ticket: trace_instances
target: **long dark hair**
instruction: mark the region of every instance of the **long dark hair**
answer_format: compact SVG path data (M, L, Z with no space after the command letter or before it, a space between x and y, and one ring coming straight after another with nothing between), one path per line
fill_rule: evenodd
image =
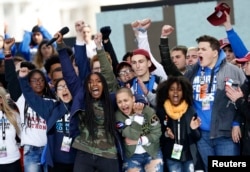
M169 94L168 92L170 88L173 83L176 83L181 86L183 94L183 96L182 100L185 100L190 107L193 103L193 89L191 84L189 80L183 76L169 76L168 79L163 82L159 84L157 89L156 94L157 107L163 107L163 105L166 99L169 99Z
M83 122L84 126L86 126L89 131L90 135L94 141L95 138L96 140L96 136L95 132L97 127L97 125L95 121L95 115L93 107L94 100L89 91L89 88L88 83L90 79L91 76L95 74L99 77L103 86L103 91L99 100L100 100L101 103L104 111L104 125L105 133L108 139L109 133L111 137L115 135L115 117L114 110L112 104L113 104L111 100L109 92L107 83L104 77L99 73L94 72L88 75L84 83L84 88L86 92L85 95L84 100L86 104L85 113L85 117L82 122Z

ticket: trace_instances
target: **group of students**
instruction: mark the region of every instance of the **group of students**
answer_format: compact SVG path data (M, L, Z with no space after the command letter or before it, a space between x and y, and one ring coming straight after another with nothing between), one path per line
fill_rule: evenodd
M226 29L231 47L237 58L235 62L243 64L242 68L228 62L219 40L211 36L204 35L197 38L197 62L191 65L186 63L185 69L181 70L172 52L182 50L177 48L169 49L168 38L175 28L165 24L161 31L159 48L161 57L161 63L157 62L151 53L147 35L147 31L152 23L150 19L139 20L132 22L131 26L138 43L138 48L125 54L122 62L118 63L115 51L109 38L111 27L105 26L91 39L91 28L82 21L77 21L75 25L76 31L76 44L72 48L65 45L62 34L58 32L54 35L56 42L56 46L50 45L51 50L57 50L46 58L42 59L42 50L46 52L48 48L46 40L37 44L38 50L33 58L41 57L39 64L33 62L31 55L33 50L29 49L24 61L17 67L11 50L15 43L15 38L5 39L3 49L7 89L1 88L0 93L1 114L0 151L0 171L50 172L91 171L96 172L125 171L132 172L137 171L154 172L173 171L208 171L208 156L239 155L249 155L249 149L247 145L249 125L247 111L249 109L248 100L249 85L248 81L250 57L244 45L232 28L229 15L225 12L227 19L223 24ZM41 31L38 25L34 29L34 33ZM34 34L28 39L35 38L38 34ZM17 145L19 137L21 148Z

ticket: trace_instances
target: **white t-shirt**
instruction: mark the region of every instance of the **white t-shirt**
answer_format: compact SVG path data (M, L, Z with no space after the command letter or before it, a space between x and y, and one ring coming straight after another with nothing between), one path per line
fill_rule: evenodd
M18 107L20 112L22 132L21 133L21 146L25 145L29 145L39 147L45 146L47 142L47 137L46 132L47 128L46 121L42 118L36 114L36 113L33 109L29 107L26 110L25 105L25 100L23 95L21 95L17 101L16 103ZM29 113L30 120L27 119L27 117L25 117L25 113ZM30 127L27 126L28 122L29 120L30 122Z
M6 116L1 110L0 113L0 164L7 164L12 163L20 159L20 155L19 148L16 141L16 131L14 127L6 117ZM15 113L18 126L20 127L20 115ZM3 136L4 130L5 132L5 139ZM7 153L5 154L4 152L5 152ZM2 150L6 150L4 151Z

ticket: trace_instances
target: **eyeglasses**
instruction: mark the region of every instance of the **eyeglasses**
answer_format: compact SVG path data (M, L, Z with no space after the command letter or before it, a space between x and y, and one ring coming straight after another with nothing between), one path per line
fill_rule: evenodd
M64 89L68 89L67 85L59 85L58 87L57 85L57 90L60 91L62 91Z
M30 79L30 82L33 83L39 83L37 82L41 83L44 82L44 79L42 78L38 78L40 79Z
M125 69L127 70L120 71L119 74L121 76L123 76L132 72L132 70L130 69Z

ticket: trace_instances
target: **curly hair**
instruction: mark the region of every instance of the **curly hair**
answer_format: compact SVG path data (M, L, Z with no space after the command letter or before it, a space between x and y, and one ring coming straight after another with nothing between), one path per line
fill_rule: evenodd
M186 77L182 76L169 76L168 79L163 82L159 84L156 93L156 97L157 107L162 107L165 101L165 100L169 99L169 91L171 86L175 83L176 83L181 86L183 94L182 100L185 100L190 107L193 103L193 90L192 86L190 82Z

